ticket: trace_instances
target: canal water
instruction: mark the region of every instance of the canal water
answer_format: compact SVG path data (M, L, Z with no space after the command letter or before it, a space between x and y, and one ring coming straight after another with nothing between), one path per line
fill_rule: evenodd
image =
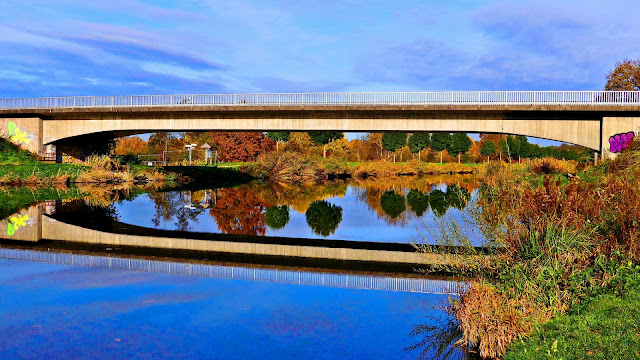
M426 177L384 182L338 182L308 186L261 183L257 182L230 188L139 192L114 190L75 199L46 201L1 220L0 261L0 351L4 358L214 358L224 359L279 358L350 359L375 358L411 359L437 357L435 352L419 345L427 336L419 329L448 327L450 320L442 308L465 284L457 280L430 276L415 272L421 265L411 262L420 256L410 244L423 242L437 244L437 227L443 222L462 218L466 204L476 195L477 182L471 177ZM447 357L464 357L455 348ZM481 237L473 238L474 245L482 245Z

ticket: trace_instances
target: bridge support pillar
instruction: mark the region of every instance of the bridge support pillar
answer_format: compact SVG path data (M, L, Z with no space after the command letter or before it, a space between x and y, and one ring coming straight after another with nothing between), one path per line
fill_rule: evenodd
M628 145L628 142L640 137L640 117L604 117L602 121L601 132L601 154L602 158L615 158L618 152L619 152Z
M0 118L0 136L5 138L24 149L41 156L43 153L43 140L42 136L43 132L43 120L38 117L32 117L28 118Z

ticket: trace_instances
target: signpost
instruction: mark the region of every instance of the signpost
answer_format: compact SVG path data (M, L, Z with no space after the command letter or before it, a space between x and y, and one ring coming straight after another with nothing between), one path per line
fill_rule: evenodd
M192 163L192 153L193 149L198 145L194 143L193 144L189 144L185 145L185 149L186 147L189 151L189 164L191 167Z

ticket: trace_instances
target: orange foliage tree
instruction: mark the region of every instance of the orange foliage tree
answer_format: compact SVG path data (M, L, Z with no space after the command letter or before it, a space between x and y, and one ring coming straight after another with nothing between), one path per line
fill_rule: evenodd
M185 140L200 145L207 143L214 149L218 151L218 159L223 162L250 161L255 161L260 154L275 150L275 142L260 132L204 132L202 133L185 133Z
M626 59L617 63L615 68L606 76L607 82L605 86L606 91L640 91L640 60L634 60Z
M127 138L125 137L116 139L115 155L137 155L146 154L148 151L148 142L144 141L139 137L136 136Z

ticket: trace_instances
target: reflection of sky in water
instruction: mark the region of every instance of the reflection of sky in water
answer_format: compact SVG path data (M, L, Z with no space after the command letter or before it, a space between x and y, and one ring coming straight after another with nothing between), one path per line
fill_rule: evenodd
M364 188L349 186L344 197L336 196L328 197L323 199L331 204L342 207L342 220L334 233L326 237L315 234L307 223L305 213L301 213L289 206L290 220L284 228L275 230L267 227L266 236L273 236L303 238L381 242L408 243L413 241L434 243L432 235L437 232L437 223L431 208L419 217L414 214L407 204L407 209L403 214L405 221L391 224L385 219L378 216L375 210L369 208L367 204L358 198L358 193L363 192ZM131 201L125 201L115 204L121 222L144 227L156 228L152 221L155 214L155 207L148 195L142 195ZM197 221L189 221L189 231L216 233L220 232L215 220L206 210L197 216ZM459 220L461 216L461 211L455 208L449 207L445 219ZM176 230L175 219L165 222L161 221L157 229ZM436 190L446 191L447 187L444 183L432 186L431 191ZM477 240L473 245L479 245L481 241ZM405 189L405 195L409 190Z
M348 358L415 359L419 353L401 351L417 341L408 335L414 325L425 322L427 314L437 315L440 310L432 308L446 301L446 296L425 294L346 289L226 279L204 278L164 274L141 273L7 260L0 260L0 283L3 289L0 298L0 351L4 358L166 358L252 359L257 358L292 359L310 358L319 359Z

